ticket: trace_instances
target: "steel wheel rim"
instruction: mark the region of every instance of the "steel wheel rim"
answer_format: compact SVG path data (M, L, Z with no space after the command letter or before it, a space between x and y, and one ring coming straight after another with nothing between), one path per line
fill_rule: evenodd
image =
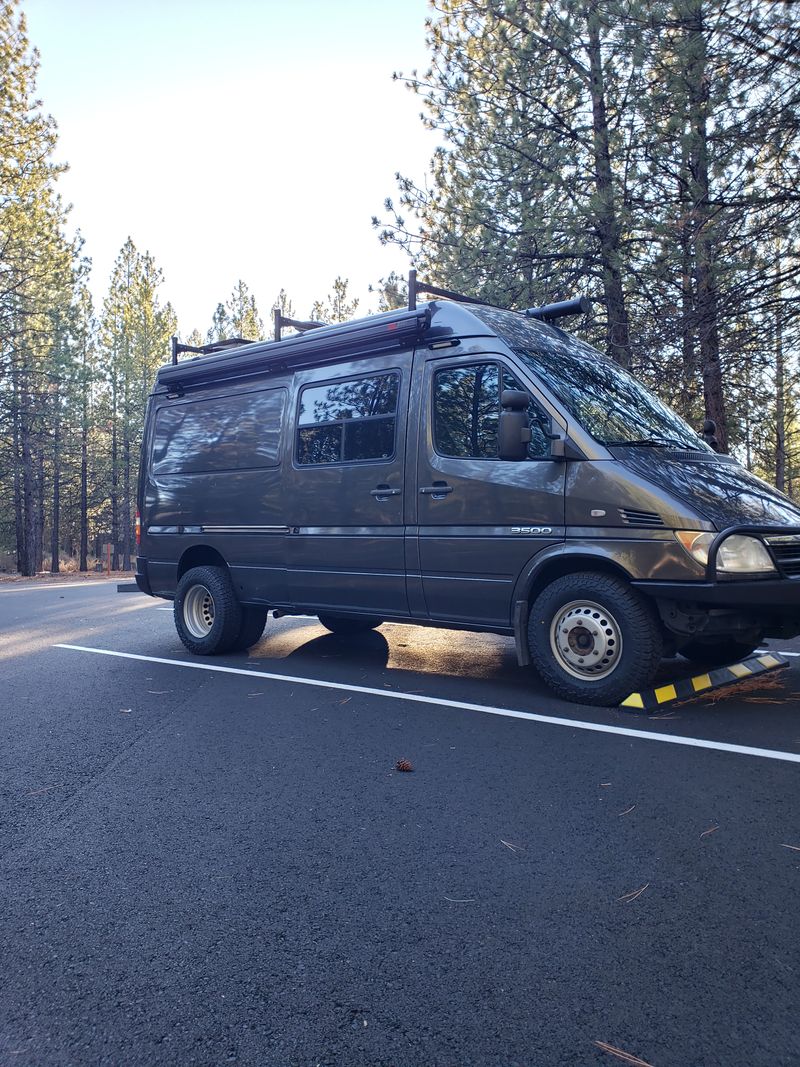
M617 667L620 662L623 644L621 630L614 616L603 606L591 601L580 600L570 602L562 607L553 619L550 629L550 640L551 650L559 666L573 677L587 681L598 681L608 677Z
M191 587L185 597L183 605L183 618L186 626L193 638L202 639L208 635L213 625L215 614L213 596L205 585L198 584Z

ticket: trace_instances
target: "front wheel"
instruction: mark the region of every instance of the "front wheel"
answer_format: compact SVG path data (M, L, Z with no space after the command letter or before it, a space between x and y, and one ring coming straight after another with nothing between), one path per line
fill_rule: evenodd
M533 603L528 623L528 641L532 662L542 678L560 696L577 703L607 706L618 704L633 692L646 687L651 683L662 657L663 639L660 623L650 604L623 580L607 574L583 572L557 578L541 592Z
M336 635L349 636L365 632L381 625L383 621L381 618L364 616L365 617L349 617L327 614L318 614L319 622L327 629Z
M224 653L231 650L239 634L242 623L242 610L226 571L220 567L204 566L191 569L182 576L177 587L173 611L176 628L181 641L188 650L196 655L211 655Z

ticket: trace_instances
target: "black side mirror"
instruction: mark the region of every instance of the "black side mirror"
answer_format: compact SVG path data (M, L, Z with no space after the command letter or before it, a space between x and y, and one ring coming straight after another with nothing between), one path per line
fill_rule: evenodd
M520 461L526 459L531 435L529 419L527 412L530 401L528 394L520 390L503 390L500 397L502 409L499 420L498 437L498 455L501 460Z

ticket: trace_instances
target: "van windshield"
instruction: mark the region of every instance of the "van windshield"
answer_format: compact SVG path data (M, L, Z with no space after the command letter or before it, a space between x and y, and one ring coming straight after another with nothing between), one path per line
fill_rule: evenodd
M713 451L684 420L652 394L632 376L586 343L537 321L512 312L478 305L469 309L493 329L532 370L570 414L600 443L606 445L647 445L686 448L695 451Z

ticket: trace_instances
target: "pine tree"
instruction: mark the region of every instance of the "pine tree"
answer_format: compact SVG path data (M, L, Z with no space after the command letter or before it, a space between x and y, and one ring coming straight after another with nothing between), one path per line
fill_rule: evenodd
M352 319L359 305L359 298L350 298L348 291L349 283L348 279L337 276L333 283L332 288L325 301L315 301L312 307L310 316L312 320L330 323L340 323Z

